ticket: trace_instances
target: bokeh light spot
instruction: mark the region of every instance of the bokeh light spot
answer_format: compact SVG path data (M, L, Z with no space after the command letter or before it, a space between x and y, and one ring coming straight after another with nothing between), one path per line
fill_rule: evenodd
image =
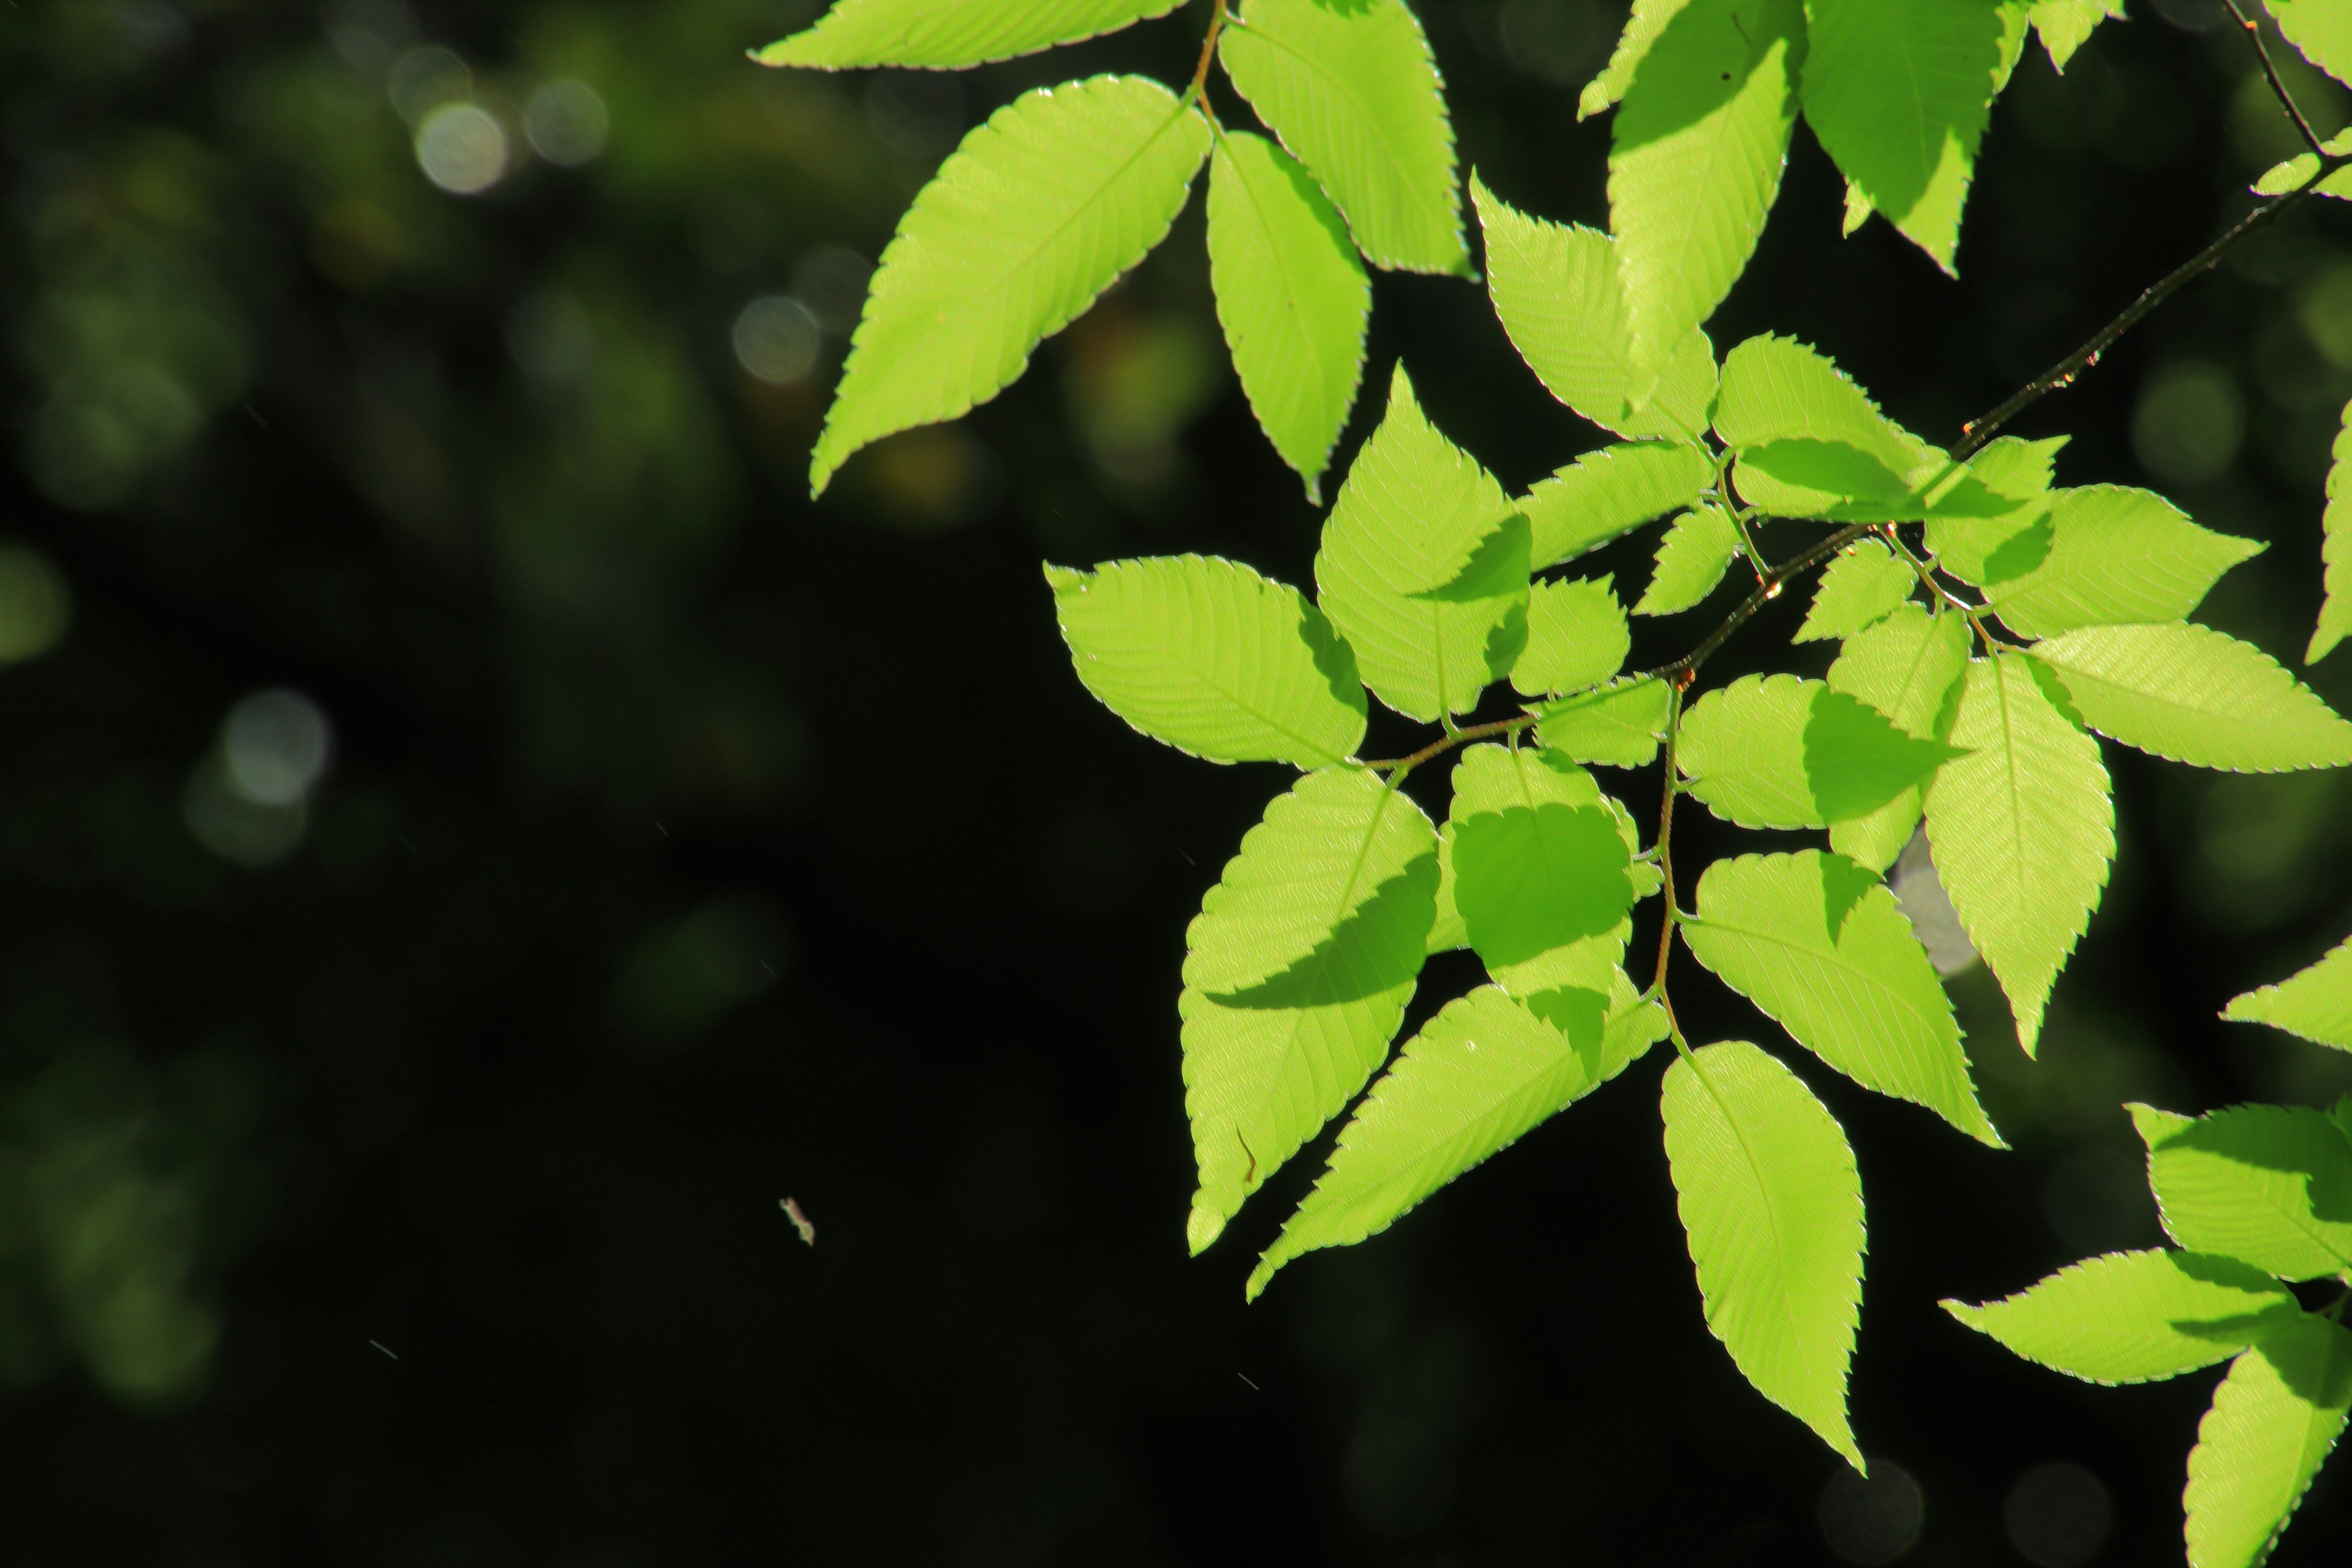
M389 68L384 87L396 112L410 125L420 125L436 109L467 100L472 93L472 70L455 52L439 45L407 50Z
M2114 1522L2113 1503L2106 1489L2094 1475L2074 1464L2053 1461L2027 1470L2012 1487L2004 1504L2003 1517L2009 1538L2021 1554L2039 1568L2075 1568L2093 1560L2106 1542Z
M575 80L555 80L541 86L530 96L525 108L525 133L534 153L550 163L571 168L591 162L603 152L609 135L609 114L603 98L588 84Z
M248 801L266 806L285 806L299 803L321 778L331 758L331 728L324 712L305 695L279 688L256 693L239 701L228 715L222 733L222 755L230 785Z
M69 621L70 599L65 580L42 554L25 546L0 546L0 664L21 662L45 653L61 638Z
M797 300L784 295L768 295L753 300L738 314L732 332L733 352L745 371L762 382L781 386L800 379L814 366L821 332L815 316Z
M2158 370L2144 385L2133 416L2132 437L2135 452L2143 467L2157 479L2185 486L2209 483L2226 475L2239 455L2247 427L2244 403L2234 378L2223 367L2201 361L2179 361Z
M420 168L436 185L455 195L475 195L494 186L509 170L509 145L506 132L494 116L478 105L461 102L436 109L424 121L415 136L415 152Z
M1907 1553L1919 1539L1924 1521L1924 1496L1916 1479L1898 1465L1883 1458L1872 1458L1867 1479L1842 1466L1823 1487L1816 1513L1824 1542L1838 1560L1864 1568L1894 1563Z

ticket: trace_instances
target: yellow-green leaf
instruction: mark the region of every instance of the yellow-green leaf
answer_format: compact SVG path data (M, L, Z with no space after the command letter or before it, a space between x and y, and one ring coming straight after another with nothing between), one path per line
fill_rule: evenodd
M884 66L959 68L1026 54L1108 32L1176 10L1183 0L839 0L814 26L753 52L752 58L765 65L843 69Z

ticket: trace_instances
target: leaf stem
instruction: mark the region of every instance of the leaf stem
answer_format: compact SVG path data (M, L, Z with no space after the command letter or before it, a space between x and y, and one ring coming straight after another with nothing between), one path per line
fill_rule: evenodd
M1668 713L1661 752L1663 784L1655 851L1661 874L1663 899L1659 946L1652 989L1664 1010L1679 1045L1680 1037L1666 984L1674 933L1679 918L1671 852L1674 808L1678 792L1675 756L1683 695L1694 677L1686 671L1670 683Z
M1213 9L1204 37L1202 48L1185 98L1187 101L1200 100L1205 105L1205 85L1220 36L1227 20L1227 0L1214 0Z
M1526 714L1516 718L1462 728L1448 727L1448 732L1410 755L1400 759L1369 762L1361 764L1373 772L1394 772L1396 775L1391 784L1398 784L1414 768L1441 755L1464 742L1514 733L1538 723L1538 714Z
M1883 530L1883 537L1911 567L1920 582L1940 603L1960 613L1981 640L1989 655L1995 648L2015 649L2016 646L1990 633L1980 617L1986 605L1969 604L1936 581L1929 567L1909 550L1900 538L1893 525L1889 524Z
M2275 96L2311 151L2324 159L2328 155L2325 145L2293 98L2278 71L2273 58L2260 32L2260 24L2247 15L2240 0L2222 0L2247 38Z

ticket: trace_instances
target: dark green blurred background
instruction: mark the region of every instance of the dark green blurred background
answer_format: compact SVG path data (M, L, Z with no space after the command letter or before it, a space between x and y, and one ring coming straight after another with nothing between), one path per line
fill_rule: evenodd
M25 0L0 12L8 488L0 523L0 1558L11 1564L414 1565L1858 1563L1979 1563L2178 1561L2179 1470L2212 1379L2100 1391L2031 1368L1944 1318L1936 1298L2002 1294L2087 1251L2156 1239L2121 1100L2194 1110L2252 1096L2315 1102L2352 1085L2345 1058L2212 1018L2228 995L2305 964L2352 925L2352 815L2339 777L2218 778L2115 754L2123 840L2114 884L2029 1068L1980 970L1955 983L1991 1109L2017 1148L1997 1155L1800 1060L1856 1142L1874 1223L1853 1403L1882 1488L1858 1494L1818 1442L1747 1390L1704 1326L1658 1144L1654 1058L1369 1245L1306 1259L1245 1310L1241 1279L1319 1162L1304 1155L1202 1259L1182 1256L1189 1168L1173 1008L1183 925L1279 773L1206 767L1133 736L1070 678L1036 563L1209 549L1305 582L1318 519L1248 420L1211 315L1196 202L1165 247L973 417L864 454L814 506L802 476L869 264L919 184L967 126L1025 87L1100 68L1188 73L1206 5L1102 43L958 77L782 75L742 54L808 20L817 1ZM2059 79L2035 49L1995 115L1953 282L1879 223L1841 243L1837 180L1801 131L1783 200L1715 336L1780 329L1831 352L1915 429L1944 441L2244 208L2246 181L2294 146L2212 0L2138 1ZM2075 432L2061 478L2155 485L2211 525L2274 542L2217 592L2205 618L2294 660L2317 606L2320 485L2352 372L2352 213L2319 203L2244 249L2020 429ZM1606 126L1572 114L1623 13L1614 0L1421 0L1469 160L1504 197L1547 216L1602 222ZM1402 354L1440 425L1519 486L1600 439L1540 392L1468 283L1381 278L1368 384ZM2352 1460L2337 1459L2277 1561L2339 1563L2352 1537ZM1696 1037L1759 1026L1686 963L1676 993ZM1796 602L1778 605L1711 675L1786 660ZM1453 957L1433 964L1416 1017L1471 979ZM1734 839L1695 816L1688 863ZM1670 656L1708 616L1644 630ZM2324 129L2348 106L2299 73ZM778 1207L789 1194L819 1228L811 1249ZM1603 559L1638 593L1642 546ZM2352 662L2314 678L2352 705Z

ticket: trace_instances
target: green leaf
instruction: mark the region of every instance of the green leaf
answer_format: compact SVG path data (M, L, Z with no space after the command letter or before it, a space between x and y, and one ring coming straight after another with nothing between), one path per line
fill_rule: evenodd
M1134 77L1100 77L1025 93L971 132L917 196L882 257L832 406L812 456L811 489L819 493L850 453L897 430L959 416L1018 378L1036 343L1068 323L1165 236L1210 145L1209 124L1159 84Z
M1184 984L1213 994L1230 995L1263 990L1332 942L1344 924L1363 921L1408 927L1416 952L1434 915L1436 829L1420 807L1365 769L1340 766L1307 773L1270 804L1263 821L1247 834L1188 931ZM1412 891L1426 879L1425 894Z
M1343 215L1363 255L1383 268L1468 275L1470 268L1461 216L1453 133L1434 59L1420 25L1402 0L1250 0L1221 34L1220 58L1234 85L1289 152L1311 171Z
M1980 0L1808 0L1809 42L1803 74L1803 106L1807 121L1841 170L1859 185L1867 201L1947 271L1953 274L1960 217L2001 66L2003 22L2000 8Z
M2032 655L2055 671L2074 709L2093 730L2159 756L2196 765L2242 772L2276 772L2352 763L2352 722L2347 722L2261 650L2203 626L2174 622L2157 625L2087 626L2034 644Z
M1634 614L1655 616L1673 614L1693 607L1711 594L1741 548L1738 526L1728 510L1704 501L1676 519L1666 533L1658 551L1651 584L1634 608Z
M2063 72L2069 60L2103 19L2124 17L2124 0L2033 0L2031 13L2033 26L2056 69Z
M1387 416L1355 459L1325 527L1315 566L1320 605L1352 647L1367 684L1391 708L1422 722L1475 709L1486 686L1508 674L1525 640L1528 590L1527 526L1494 479L1426 421L1401 365L1394 374ZM1484 563L1481 574L1454 589L1433 590L1454 565L1465 561Z
M1544 706L1537 731L1541 743L1581 763L1630 767L1645 765L1654 756L1664 731L1670 693L1662 680L1641 677Z
M2255 1568L2267 1559L2321 1465L2336 1444L2352 1408L2352 1333L2322 1318L2308 1315L2273 1331L2232 1363L2199 1429L2199 1442L2189 1458L2185 1532L2189 1568Z
M1987 599L2005 623L2022 636L2039 637L2092 625L2146 624L2182 619L2192 613L2224 571L2267 548L2261 542L2203 530L2160 496L2137 489L2103 485L2053 491L2052 510L2041 527L2048 529L2048 554L2029 572L1987 584Z
M1360 382L1370 300L1369 279L1336 210L1300 164L1265 139L1244 132L1227 132L1217 140L1213 154L1207 207L1207 244L1218 315L1252 411L1284 459L1304 477L1310 502L1319 500L1319 480Z
M1928 1108L1970 1136L1995 1148L2005 1147L1978 1102L1949 999L1895 896L1873 874L1837 856L1809 849L1793 855L1749 856L1714 862L1700 879L1696 915L1681 925L1684 939L1702 963L1779 1023L1800 1043L1864 1087Z
M1968 660L1969 631L1959 616L1949 614L1934 615L1907 604L1873 626L1850 637L1828 672L1827 686L1868 704L1908 733L1922 739L1941 740L1947 734ZM1921 791L1915 785L1868 815L1831 825L1831 847L1874 871L1884 872L1896 861L1921 819Z
M1555 695L1598 686L1620 672L1632 647L1626 614L1614 595L1609 578L1534 583L1528 606L1527 646L1510 674L1514 688L1525 696Z
M1811 610L1793 640L1802 641L1848 637L1884 619L1905 603L1918 584L1910 564L1896 558L1885 543L1874 539L1864 539L1842 552L1824 571Z
M2347 633L2352 633L2352 405L2347 405L2334 446L2326 490L2326 503L2323 518L2326 595L2315 629L2305 653L2305 664L2314 663L2334 649Z
M1577 116L1580 121L1601 112L1621 100L1638 67L1664 29L1690 0L1634 0L1626 25L1603 70L1580 91Z
M1967 461L1970 475L1993 493L2016 502L2028 501L2049 491L2053 482L2055 458L2071 438L2063 435L2032 441L2007 436L1996 437Z
M1531 527L1531 560L1537 571L1575 558L1666 513L1693 506L1716 477L1713 460L1702 447L1661 442L1643 442L1607 447L1582 456L1532 488L1522 505Z
M1597 425L1629 437L1661 437L1689 444L1701 439L1716 392L1716 367L1711 342L1695 328L1676 346L1663 370L1637 371L1612 237L1577 225L1556 225L1522 215L1494 195L1473 175L1471 189L1484 232L1489 291L1499 318L1518 353L1555 397Z
M2289 1280L2325 1277L2352 1268L2352 1145L2325 1112L2301 1107L2247 1104L2189 1121L2136 1104L2128 1107L2148 1149L2149 1180L2168 1234L2189 1249L2231 1258Z
M1635 1001L1621 973L1614 1006L1598 994L1584 1026L1566 1034L1491 985L1451 1002L1404 1047L1340 1133L1328 1168L1247 1281L1246 1295L1254 1300L1286 1262L1315 1248L1353 1244L1384 1229L1439 1188L1490 1157L1617 1074L1659 1037L1642 1026L1656 1010Z
M1712 315L1747 264L1776 195L1795 114L1797 73L1804 53L1804 17L1800 0L1691 0L1660 33L1633 74L1613 123L1608 193L1635 366L1663 366L1690 331Z
M1744 500L1780 515L1830 515L1868 501L1874 514L1925 513L1928 506L1922 496L1916 506L1894 505L1914 497L1915 489L1948 466L1948 460L1881 414L1871 398L1826 357L1791 339L1768 334L1743 341L1727 355L1714 423L1718 436L1739 453L1735 480Z
M1177 10L1182 0L1027 0L1017 5L996 0L840 0L814 26L753 52L751 58L764 65L839 69L887 66L958 68L1015 57L1112 31Z
M1622 842L1622 852L1602 852L1608 863L1621 867L1636 898L1657 892L1661 878L1654 866L1628 864L1640 848L1639 831L1623 806L1603 794L1590 773L1559 752L1536 746L1482 743L1464 748L1454 769L1449 818L1441 834L1437 924L1429 940L1433 952L1471 944L1457 902L1459 839L1470 821L1503 815L1597 811L1608 816ZM1557 984L1584 984L1591 976L1559 978L1521 958L1488 963L1494 978L1517 996ZM1623 939L1630 931L1621 911L1612 922L1596 926L1593 935L1561 939L1565 946L1609 945L1608 964L1622 962Z
M2305 153L2274 165L2255 182L2252 190L2260 195L2273 196L2302 187L2318 170L2318 160L2311 153ZM2352 170L2344 170L2333 174L2316 185L2317 194L2340 199L2352 198ZM2343 132L2322 143L2332 157L2352 149L2352 132Z
M2095 740L2074 726L2045 696L2025 656L2006 653L1994 659L1970 661L1949 741L1971 753L1944 764L1925 794L1925 816L1938 876L1973 943L1999 980L2011 1004L2022 1049L2033 1055L2051 987L2081 935L2105 886L2115 847L2111 786Z
M2266 1024L2323 1045L2352 1051L2352 940L2331 951L2317 963L2283 982L2233 997L2221 1016L2228 1020Z
M1692 794L1722 818L1748 827L1814 827L1869 815L1927 779L1955 752L1939 742L1908 734L1865 703L1817 681L1784 675L1749 675L1702 696L1683 720L1675 758Z
M2311 62L2341 82L2352 85L2352 14L2337 0L2265 0L2281 33Z
M2017 1295L1977 1307L1948 1300L1940 1304L1960 1322L1987 1334L2025 1359L2090 1382L2112 1385L2164 1380L2229 1358L2271 1329L2300 1319L2303 1310L2292 1294L2266 1275L2233 1259L2167 1250L2113 1253L2072 1265Z
M1080 679L1098 699L1139 731L1191 753L1219 762L1280 760L1308 769L1344 761L1362 741L1368 713L1351 654L1320 613L1295 590L1230 561L1191 555L1109 563L1090 573L1047 567L1059 622Z
M1799 1418L1859 1470L1864 1463L1847 1419L1846 1387L1861 1295L1864 1229L1859 1179L1851 1148L1832 1114L1783 1064L1748 1042L1726 1042L1676 1058L1665 1073L1662 1100L1670 1167L1710 1327L1752 1386Z
M1571 942L1610 931L1624 918L1633 900L1627 851L1612 816L1602 809L1548 804L1479 814L1454 821L1451 852L1456 902L1470 945L1491 968L1518 963Z

